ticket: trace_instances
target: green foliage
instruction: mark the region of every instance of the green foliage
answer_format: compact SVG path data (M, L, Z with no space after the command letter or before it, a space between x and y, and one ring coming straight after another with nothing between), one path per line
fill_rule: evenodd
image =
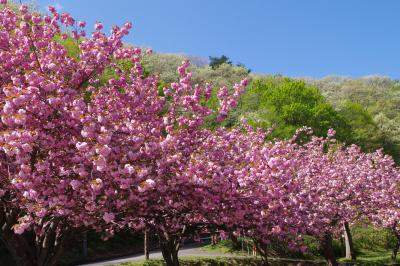
M91 102L92 92L90 91L86 91L84 94L84 99L85 103L89 103Z
M262 259L251 257L236 257L232 258L224 257L189 257L187 258L179 258L180 265L189 266L227 266L234 265L243 266L247 265L254 266L259 265ZM119 264L113 266L157 266L166 265L163 259L151 259L143 262L131 262Z
M352 227L352 235L356 251L358 254L357 261L350 265L368 265L373 266L394 263L390 257L392 248L395 240L390 231L370 226L357 225ZM180 258L181 265L193 266L220 265L258 265L261 261L259 255L258 258L246 256L247 252L246 243L244 247L244 253L241 253L241 245L236 244L230 240L224 240L215 245L206 245L202 250L213 251L217 253L228 253L227 257L198 257ZM308 236L304 236L304 243L308 248L308 254L304 255L288 250L286 243L274 241L269 248L270 255L269 262L273 265L296 265L301 261L305 265L325 265L324 259L322 258L319 243L314 237ZM344 257L344 248L343 243L336 238L333 242L334 251L339 260L341 265L348 265L345 259L340 257ZM141 261L119 264L117 266L134 266L145 265L149 266L166 265L162 259L153 259L145 262ZM245 244L247 240L250 243L251 239L245 239ZM394 261L399 263L400 259ZM251 244L249 246L251 252Z
M166 84L170 84L170 83L175 81L178 77L177 68L181 63L182 61L186 59L184 56L171 54L163 54L155 53L148 55L144 56L142 60L143 65L151 74L155 74L159 75L161 80L163 80Z
M311 107L316 105L324 101L322 96L317 89L308 86L302 81L288 80L280 86L274 89L265 86L270 103L276 107L277 112L281 112L284 107L289 105L293 103L298 103L305 107Z
M355 251L358 255L356 264L351 265L380 265L393 263L390 257L392 249L396 240L394 236L389 230L377 228L373 226L360 225L351 227ZM323 259L318 240L312 236L304 235L304 243L308 249L308 253L303 255L294 251L289 250L286 243L277 241L273 242L269 248L271 260L275 257L293 259L305 259L305 260L317 262ZM232 252L236 253L242 249L234 245L232 241L220 241L217 245L207 245L204 249L215 251L223 253L228 252ZM334 239L333 244L334 252L336 257L342 262L346 261L340 257L344 257L344 244L338 239ZM396 262L400 262L398 258ZM245 252L247 250L245 245Z
M251 69L246 67L243 63L237 63L236 66L246 69L248 73L251 73L252 70Z
M193 67L193 79L194 83L203 84L206 82L212 83L215 89L218 89L223 86L227 86L228 88L232 88L234 84L245 78L251 78L245 68L231 65L227 64L222 64L216 69L212 69L211 67L207 66L199 68L200 67Z
M60 35L57 35L53 38L55 38L55 41L63 45L67 51L68 53L72 58L79 59L80 52L79 45L79 40L76 40L72 38L62 39Z
M362 253L362 254L358 256L356 261L355 262L351 262L343 258L339 259L340 265L344 265L365 266L374 266L391 265L396 266L394 265L399 265L400 261L400 259L396 259L394 262L391 258L391 252L387 251L377 250L376 251L372 250L369 250Z
M207 245L202 248L204 250L213 251L221 253L229 253L227 252L235 253L241 250L241 246L239 241L239 243L235 243L231 240L220 240L219 242L213 245L214 244L211 244Z
M339 111L340 115L344 118L347 124L351 126L352 134L350 141L349 142L354 143L362 147L366 151L373 151L382 147L386 153L392 155L395 160L399 163L400 155L400 140L399 136L400 130L399 123L390 119L384 114L382 112L374 117L361 104L352 102L345 102Z
M38 11L40 6L37 0L31 0L29 1L23 1L23 4L27 5L29 10L30 10L34 13L39 13ZM20 5L20 1L14 0L9 0L7 6L14 10L14 11L18 12ZM0 5L0 10L1 10L5 7L4 5Z
M205 66L198 66L193 63L189 69L192 73L194 83L203 84L206 82L211 82L216 89L224 85L231 88L233 85L249 75L248 70L243 67L226 64L221 64L218 68L214 69L207 65ZM152 74L157 74L167 85L175 81L178 77L177 68L183 60L190 59L187 56L171 54L163 54L156 53L144 56L142 62L145 68Z
M340 113L345 119L347 123L351 126L352 132L352 142L362 147L368 151L372 151L382 147L382 135L372 117L365 109L362 105L357 103L351 102L346 102L341 109Z
M216 69L223 64L227 64L232 65L232 63L227 56L223 55L219 57L214 57L210 56L209 59L210 59L210 63L209 64L212 69Z
M318 87L327 100L334 105L336 109L341 110L346 108L351 110L344 110L345 115L354 115L357 121L352 126L356 132L353 141L361 145L364 149L369 150L379 147L383 147L386 153L392 155L397 162L400 163L400 81L380 76L368 76L357 79L344 78L344 77L331 76L320 80L305 79L306 83L312 86ZM346 106L349 102L359 104L359 106ZM368 140L368 135L373 135L373 139ZM371 122L371 116L374 122Z
M164 88L166 87L166 83L162 80L159 80L157 85L158 93L160 96L164 96Z
M254 266L261 265L261 257L192 257L188 258L180 258L180 265L187 266L250 266ZM160 259L153 259L143 262L134 262L118 264L113 266L157 266L166 265L164 261ZM298 265L299 261L297 260L274 259L270 259L268 265L275 266L293 266ZM326 265L321 261L311 262L313 261L304 261L308 264L305 265Z
M201 84L211 82L214 86L213 97L205 104L214 109L218 108L216 93L221 86L225 85L229 88L244 78L255 79L240 101L239 105L226 120L222 125L229 127L239 124L242 118L247 118L251 125L263 128L275 128L270 138L290 138L297 128L304 126L312 127L316 136L324 136L329 128L333 128L337 131L336 138L348 144L353 143L359 145L366 151L371 151L381 148L394 158L396 162L400 163L400 82L384 77L375 76L362 78L357 80L339 77L329 77L319 80L306 79L302 80L296 80L280 76L261 76L249 75L249 71L242 65L234 66L226 56L212 58L210 66L198 65L192 65L189 70L193 73L193 82ZM160 81L158 85L159 95L163 94L162 87L168 87L170 83L178 77L176 69L186 57L182 55L157 54L145 55L142 61L144 68L144 75L156 74L160 76ZM79 43L71 38L64 40L57 36L56 40L65 46L69 54L79 60ZM101 83L113 78L118 78L115 72L107 68L100 78ZM125 72L132 66L132 62L121 59L118 63ZM215 128L214 116L206 121L206 127ZM90 95L86 95L85 101L90 101Z
M307 235L305 236L304 237L304 243L307 247L308 248L308 252L306 255L310 257L319 257L320 255L320 246L318 241L313 237Z
M392 232L387 229L377 228L371 225L359 226L352 227L352 235L355 248L359 250L392 250L396 243L396 238Z
M189 258L184 258L180 259L180 265L187 266L246 266L244 265L254 266L261 265L261 260L259 256L258 258L252 257L191 257ZM395 262L391 261L389 253L381 253L371 253L371 258L367 255L363 257L359 257L356 262L348 262L345 260L340 260L339 265L370 266L393 265L398 265L393 263L400 262L400 259ZM319 260L314 261L304 260L290 260L270 258L269 265L274 266L292 266L299 265L299 261L303 263L300 265L326 265L326 262ZM113 266L157 266L166 265L162 259L152 259L144 262L130 262L118 264Z
M242 99L242 114L249 119L251 124L255 126L266 128L273 126L275 129L271 137L286 138L292 136L296 129L303 126L308 126L313 128L315 134L319 136L324 136L329 128L334 128L337 132L337 137L341 140L346 141L349 137L351 133L348 126L344 120L333 107L328 103L316 88L307 86L305 82L276 76L272 76L261 79L255 80Z

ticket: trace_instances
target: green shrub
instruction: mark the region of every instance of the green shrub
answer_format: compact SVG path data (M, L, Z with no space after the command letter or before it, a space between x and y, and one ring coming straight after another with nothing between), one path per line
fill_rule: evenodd
M352 233L354 245L356 250L385 250L392 249L396 242L396 238L390 230L386 229L377 228L371 225L366 226L356 226L352 227Z

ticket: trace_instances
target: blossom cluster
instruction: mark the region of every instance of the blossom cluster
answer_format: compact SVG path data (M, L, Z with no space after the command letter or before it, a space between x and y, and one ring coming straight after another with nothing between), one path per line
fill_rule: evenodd
M399 192L400 172L391 158L378 151L374 153L364 153L356 146L342 146L334 140L335 131L329 130L327 138L310 137L310 141L302 144L297 141L300 134L311 135L311 129L303 128L290 140L265 142L266 133L252 128L244 122L241 128L212 130L204 127L208 118L222 122L236 103L250 81L242 80L232 88L222 87L215 93L211 84L193 85L188 61L184 61L178 69L179 79L159 92L157 76L146 76L141 61L143 55L150 52L124 46L122 40L132 28L132 23L126 23L121 27L113 27L109 36L104 33L102 23L97 22L89 38L85 32L86 22L77 22L67 13L60 14L51 6L48 15L33 14L22 4L17 12L5 5L0 14L0 223L8 223L14 234L22 235L32 229L40 241L51 233L56 234L57 245L65 230L94 229L108 237L116 230L129 227L133 230L152 229L166 242L194 235L205 230L218 230L222 232L245 232L263 247L274 241L286 241L290 247L305 251L301 237L307 233L318 237L328 232L334 234L339 231L341 223L365 219L386 227L397 225L400 217ZM73 39L79 47L79 55L74 58L62 44L62 39ZM220 105L215 111L205 103L216 93Z

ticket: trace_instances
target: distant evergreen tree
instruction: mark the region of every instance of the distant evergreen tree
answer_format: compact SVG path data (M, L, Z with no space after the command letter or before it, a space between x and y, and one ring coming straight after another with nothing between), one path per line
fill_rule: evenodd
M219 56L221 57L215 57L209 56L210 62L209 66L210 65L212 69L217 69L220 65L225 64L233 65L232 64L232 63L228 57L224 55Z

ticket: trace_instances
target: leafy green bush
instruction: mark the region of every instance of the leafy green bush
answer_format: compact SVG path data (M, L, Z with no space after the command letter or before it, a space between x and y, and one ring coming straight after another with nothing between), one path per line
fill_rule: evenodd
M378 228L373 226L369 225L367 226L354 226L352 229L352 233L354 245L356 249L361 250L391 250L394 246L396 242L396 238L390 230Z

